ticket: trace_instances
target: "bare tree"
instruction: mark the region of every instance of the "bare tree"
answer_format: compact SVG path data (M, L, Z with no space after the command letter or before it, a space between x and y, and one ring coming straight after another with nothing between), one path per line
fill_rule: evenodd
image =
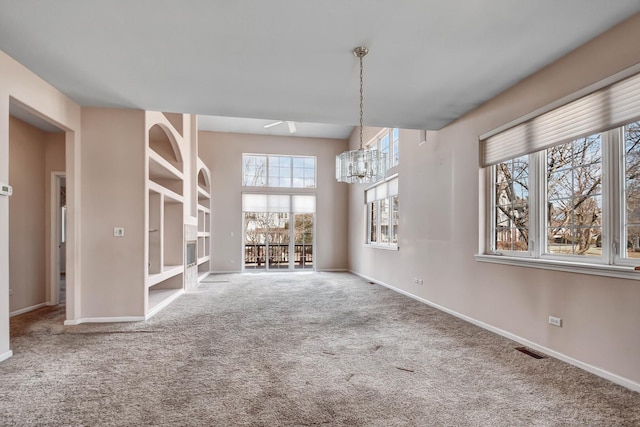
M601 234L602 216L602 157L601 136L597 134L570 142L552 147L547 150L547 179L548 223L547 234L550 243L562 243L571 245L571 253L582 255L586 254Z
M527 155L519 158L498 164L496 170L496 239L497 249L524 251L528 250L529 233L528 174L528 162Z

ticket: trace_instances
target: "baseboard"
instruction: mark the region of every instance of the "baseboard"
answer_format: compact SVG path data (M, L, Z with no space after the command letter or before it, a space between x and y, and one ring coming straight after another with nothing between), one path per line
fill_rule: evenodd
M32 306L17 310L9 313L9 317L13 317L22 314L38 309L44 307L48 305L47 303L41 303Z
M640 393L640 383L631 380L597 367L573 358L564 354L548 348L504 330L457 312L448 308L412 294L406 291L362 274L350 270L350 272L364 279L375 283L411 298L470 323L514 341L558 359L622 386Z
M184 289L180 289L167 298L157 305L144 316L141 320L147 320L156 314L182 295L186 293Z
M239 270L225 271L221 271L213 270L208 273L213 274L231 274L240 273L243 272Z
M0 362L1 362L10 358L11 356L12 358L13 352L10 350L2 354L0 354Z
M318 272L351 272L347 269L322 269L320 270L315 270Z
M69 326L78 325L84 323L110 323L127 322L131 322L144 321L146 317L142 316L129 316L125 317L97 317L83 318L72 320L65 320L64 323L65 326Z

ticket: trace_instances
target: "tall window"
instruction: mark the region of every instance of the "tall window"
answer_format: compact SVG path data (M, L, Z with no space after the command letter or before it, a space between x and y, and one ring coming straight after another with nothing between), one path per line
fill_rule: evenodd
M546 150L546 199L548 208L546 230L548 246L547 251L554 254L566 254L592 256L600 256L602 251L598 244L602 233L602 139L600 133L567 143L554 146Z
M398 239L398 222L399 218L398 201L398 177L380 183L366 191L367 243L371 245L383 247L397 247Z
M400 132L399 128L385 128L369 142L368 147L377 149L379 151L385 154L387 163L387 170L398 165L399 161L400 136Z
M577 95L560 107L550 107L539 116L523 118L519 123L480 137L483 165L489 178L487 235L486 252L478 256L479 260L633 278L640 278L632 267L640 266L640 73L612 84L607 80L594 84L590 95Z
M494 211L495 217L494 227L495 237L495 246L498 250L517 251L529 251L529 209L528 196L529 166L528 157L525 156L499 163L495 168L495 179L494 183L495 205Z
M316 188L316 158L308 156L290 156L258 154L243 154L243 186L256 187L299 188Z

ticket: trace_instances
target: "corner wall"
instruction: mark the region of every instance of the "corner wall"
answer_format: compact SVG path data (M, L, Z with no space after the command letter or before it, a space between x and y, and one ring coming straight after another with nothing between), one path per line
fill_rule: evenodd
M79 200L79 178L78 174L80 146L80 107L56 89L38 77L26 68L4 53L0 52L0 128L0 183L9 183L9 110L10 98L18 101L66 131L67 194L69 199L68 208L68 241L67 245L68 263L72 268L67 270L68 299L67 304L67 317L74 318L79 310L78 299L79 289L74 285L80 269L78 262L80 255L78 249L79 212L77 204ZM9 240L8 217L10 198L0 195L0 361L11 356L9 340L9 304L8 300L9 282Z
M335 181L335 156L346 150L347 140L310 138L266 136L210 132L199 132L198 141L198 155L212 172L212 251L210 265L210 270L214 272L231 271L241 271L243 243L242 230L242 153L249 153L317 156L316 266L316 270L343 270L347 268L347 184L339 183ZM293 192L297 189L275 189L265 188L263 192Z
M640 391L640 309L640 281L609 278L579 274L476 262L473 255L478 251L479 236L484 236L484 201L479 195L481 187L478 152L478 136L640 62L640 15L636 15L531 76L452 124L430 135L427 143L418 146L418 131L402 132L399 173L399 196L400 216L398 253L362 247L364 224L362 189L355 187L350 191L349 238L350 270L385 283L402 291L455 312L472 320L548 349L630 387ZM549 314L563 318L563 328L551 327L547 322ZM413 277L423 278L424 286L413 284Z

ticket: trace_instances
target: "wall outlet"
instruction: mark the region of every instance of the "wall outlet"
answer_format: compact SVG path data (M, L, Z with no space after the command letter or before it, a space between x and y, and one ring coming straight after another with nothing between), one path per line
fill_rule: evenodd
M418 285L423 285L423 279L418 278L414 278L414 283Z
M9 289L9 295L11 296L13 293L13 289Z
M554 326L561 327L562 327L562 319L557 317L551 316L549 316L548 323Z
M124 227L116 227L113 229L113 233L114 237L124 237Z

